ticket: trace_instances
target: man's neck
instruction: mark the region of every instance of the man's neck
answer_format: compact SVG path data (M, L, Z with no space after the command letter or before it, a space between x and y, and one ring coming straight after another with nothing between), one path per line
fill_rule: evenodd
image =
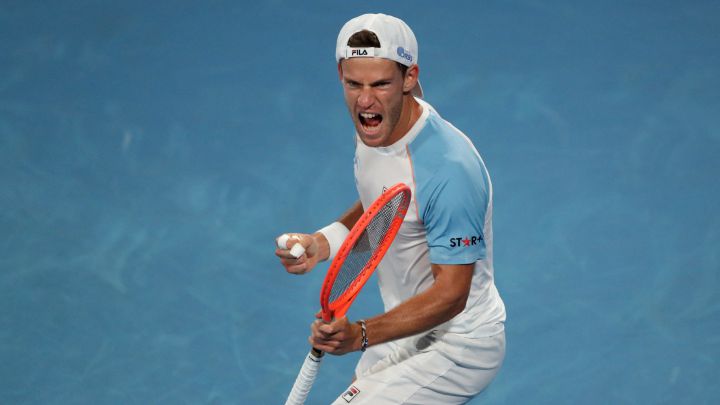
M403 95L404 100L400 118L391 135L392 143L396 142L406 135L417 121L422 113L422 107L411 94Z

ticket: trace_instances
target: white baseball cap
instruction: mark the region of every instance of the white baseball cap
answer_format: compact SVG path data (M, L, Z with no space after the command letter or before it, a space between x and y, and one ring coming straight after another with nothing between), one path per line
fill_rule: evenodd
M383 14L364 14L348 21L341 29L337 39L336 50L336 61L356 57L378 57L392 60L409 67L418 64L418 45L414 34L408 25L398 18ZM371 31L377 36L381 48L362 48L352 47L347 45L349 38L356 33L365 30ZM419 81L412 91L412 94L418 97L423 97L422 89Z

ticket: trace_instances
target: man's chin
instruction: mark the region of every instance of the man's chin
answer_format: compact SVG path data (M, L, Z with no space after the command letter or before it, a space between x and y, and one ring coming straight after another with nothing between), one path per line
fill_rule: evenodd
M381 146L385 138L380 134L367 134L362 132L358 132L359 137L363 143L367 146L372 147L376 147Z

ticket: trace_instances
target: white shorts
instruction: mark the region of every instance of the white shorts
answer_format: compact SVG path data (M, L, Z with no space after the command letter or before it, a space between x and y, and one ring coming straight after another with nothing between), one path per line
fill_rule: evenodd
M371 347L363 354L356 369L357 379L335 400L334 405L361 404L383 405L396 404L464 404L487 387L500 369L505 355L505 331L490 337L480 338L467 338L456 334L434 331L427 335L410 340L391 342Z

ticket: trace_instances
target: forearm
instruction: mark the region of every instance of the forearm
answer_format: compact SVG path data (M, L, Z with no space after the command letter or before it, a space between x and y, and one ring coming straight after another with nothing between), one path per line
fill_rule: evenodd
M409 336L429 330L451 319L464 310L469 291L469 285L472 275L472 268L464 269L458 268L453 271L462 272L459 284L456 274L453 282L448 282L446 273L441 277L436 278L435 283L427 290L402 303L387 313L366 320L368 340L373 345Z
M341 222L346 228L351 229L355 224L363 213L364 211L363 207L360 201L356 201L339 219L338 222Z
M438 299L438 290L432 288L403 303L385 314L366 320L368 340L373 345L406 337L426 331L449 320L462 310L457 303L450 300Z

